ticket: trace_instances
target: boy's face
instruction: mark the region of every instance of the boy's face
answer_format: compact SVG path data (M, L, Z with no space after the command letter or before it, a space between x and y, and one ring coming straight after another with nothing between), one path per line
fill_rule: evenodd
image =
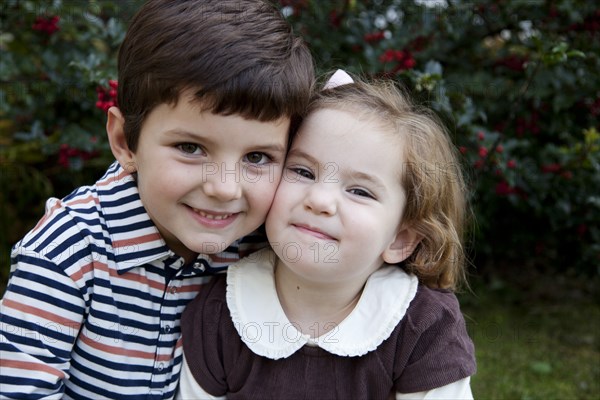
M267 234L275 251L287 269L303 279L324 283L339 283L349 281L362 282L384 262L398 263L410 254L414 240L413 233L401 226L401 219L406 200L401 178L403 159L403 143L372 120L359 118L349 112L332 109L323 109L312 113L304 122L290 149L282 179L266 222Z
M280 179L287 146L289 119L282 119L275 122L261 122L254 120L247 120L237 115L223 116L201 110L197 103L191 103L185 91L175 107L165 104L160 105L151 112L143 123L136 152L125 152L125 156L117 157L122 166L132 165L137 172L137 179L140 196L145 208L171 250L190 261L198 253L215 253L223 250L235 240L253 231L263 223L270 206Z

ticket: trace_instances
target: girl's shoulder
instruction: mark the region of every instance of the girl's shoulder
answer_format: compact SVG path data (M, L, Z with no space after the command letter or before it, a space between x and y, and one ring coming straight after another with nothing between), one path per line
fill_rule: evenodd
M452 291L427 288L423 285L419 285L417 292L407 311L405 317L397 327L391 343L396 354L394 367L395 391L403 393L414 393L441 387L473 375L476 371L476 364L474 346L469 336L464 318L461 312L457 297Z
M444 289L433 289L421 284L417 288L415 296L411 302L405 316L405 322L412 328L419 331L430 329L434 326L443 326L460 324L464 325L464 319L458 299L453 291Z

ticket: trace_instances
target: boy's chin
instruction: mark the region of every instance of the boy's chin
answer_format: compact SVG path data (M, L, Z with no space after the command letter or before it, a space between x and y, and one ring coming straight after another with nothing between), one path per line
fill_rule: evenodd
M200 254L216 254L224 251L232 244L223 242L219 243L215 242L205 242L198 245L193 246L190 250L193 252Z

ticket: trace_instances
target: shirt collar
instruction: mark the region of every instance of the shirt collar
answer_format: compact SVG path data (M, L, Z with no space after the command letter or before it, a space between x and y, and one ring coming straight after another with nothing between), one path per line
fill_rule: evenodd
M287 318L281 306L276 291L274 277L275 254L269 249L264 249L228 268L226 300L235 327L243 342L256 354L273 359L288 357L305 345L316 345L329 352L341 356L360 356L374 350L389 337L406 312L417 291L418 279L396 266L384 266L369 277L356 307L336 328L317 338L312 339L307 335L301 333Z
M104 216L107 231L111 241L115 258L117 272L123 273L140 266L170 257L178 257L169 249L156 226L150 218L141 200L135 179L131 174L121 167L119 163L115 161L108 169L104 176L96 183L96 188L100 207ZM238 239L223 251L215 254L199 254L192 270L194 274L210 274L221 271L230 264L239 260L241 254L249 253L264 246L265 241L263 232L256 231L242 239Z
M170 251L158 230L147 213L141 201L136 183L132 175L121 167L118 162L114 162L109 168L106 173L96 184L96 188L101 209L105 219L106 226L112 245L118 272L122 273L136 267L173 255Z

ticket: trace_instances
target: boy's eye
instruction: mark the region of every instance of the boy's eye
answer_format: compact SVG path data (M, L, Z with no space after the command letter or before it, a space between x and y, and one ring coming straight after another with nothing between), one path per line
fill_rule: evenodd
M304 178L311 179L311 180L315 179L315 178L314 174L310 171L304 168L296 167L290 167L289 170L298 175Z
M177 148L183 152L187 154L197 154L197 152L202 150L201 149L198 145L191 143L182 143L177 145Z
M253 164L261 165L269 162L271 159L269 156L263 153L259 152L251 152L253 153L248 153L244 158L246 162Z
M375 199L375 197L369 192L363 189L358 188L354 188L347 191L350 193L358 196L365 197L373 199Z

